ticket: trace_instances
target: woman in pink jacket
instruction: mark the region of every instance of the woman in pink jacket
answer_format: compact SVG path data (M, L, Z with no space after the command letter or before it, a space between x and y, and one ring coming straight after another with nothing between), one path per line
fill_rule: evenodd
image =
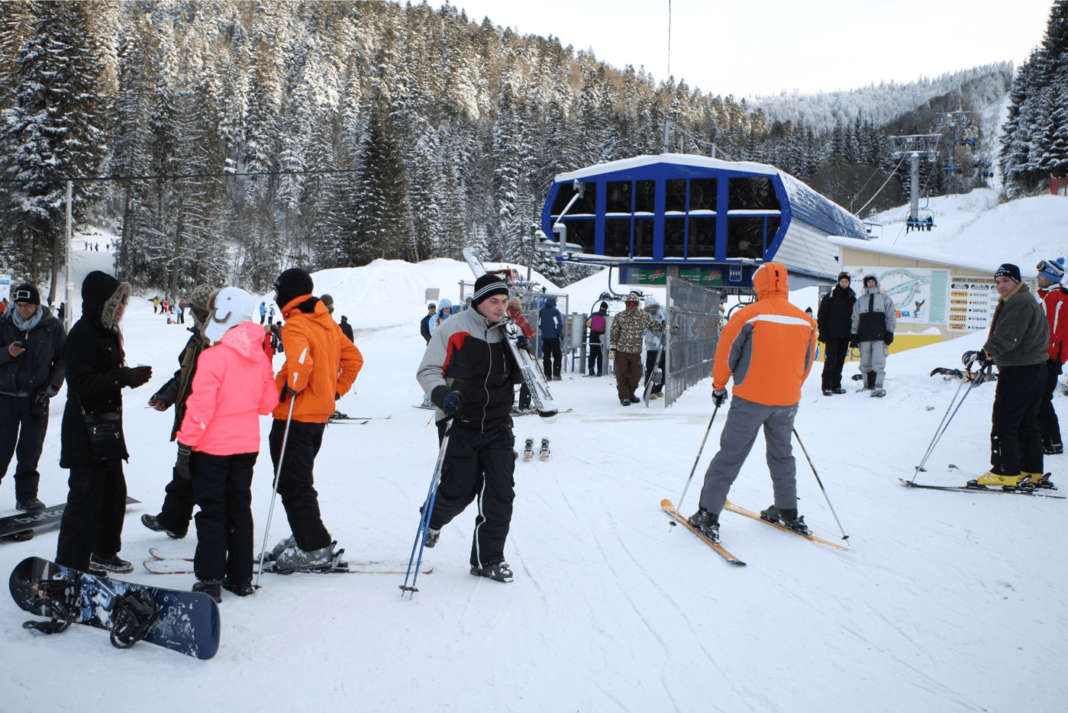
M269 415L280 399L270 363L263 350L264 328L251 320L256 301L247 291L228 287L217 294L203 336L215 345L201 352L182 424L178 433L179 461L175 471L184 470L192 480L194 499L200 510L195 519L198 541L193 568L199 581L192 588L221 601L221 587L243 597L253 593L253 524L251 508L251 480L260 445L260 415Z

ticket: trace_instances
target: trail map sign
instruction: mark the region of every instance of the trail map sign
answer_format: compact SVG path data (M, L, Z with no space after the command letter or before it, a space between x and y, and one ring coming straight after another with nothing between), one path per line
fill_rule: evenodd
M936 324L947 324L949 315L948 311L950 274L949 269L921 268L853 268L851 272L853 285L860 285L859 289L853 288L863 300L863 275L875 274L883 291L892 299L897 312L897 321L903 323Z

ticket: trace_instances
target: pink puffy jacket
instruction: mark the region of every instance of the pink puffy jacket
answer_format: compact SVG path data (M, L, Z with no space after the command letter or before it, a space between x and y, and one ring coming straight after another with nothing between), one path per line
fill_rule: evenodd
M251 321L247 321L227 331L220 342L200 354L182 425L176 439L194 450L220 456L260 452L260 415L268 415L278 403L279 395L270 363L263 349L264 327Z

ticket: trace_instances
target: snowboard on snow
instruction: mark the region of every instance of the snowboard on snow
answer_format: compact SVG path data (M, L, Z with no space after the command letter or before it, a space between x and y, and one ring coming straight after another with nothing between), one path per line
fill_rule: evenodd
M9 586L13 599L20 608L35 615L50 617L51 621L30 621L23 624L25 628L50 634L62 632L74 622L109 631L112 644L125 649L141 640L201 659L211 659L219 648L221 622L217 603L208 594L157 588L78 571L33 556L22 561L11 574Z
M46 531L59 526L67 503L63 503L32 512L21 512L15 515L0 518L0 540L24 541L30 539L37 533ZM138 500L128 497L127 504L140 504Z

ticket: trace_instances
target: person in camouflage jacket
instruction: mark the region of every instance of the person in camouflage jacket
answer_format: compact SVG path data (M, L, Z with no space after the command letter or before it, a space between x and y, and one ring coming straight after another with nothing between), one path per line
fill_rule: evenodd
M635 393L641 376L641 356L643 347L644 333L646 329L663 334L665 328L664 324L654 319L642 310L637 309L641 295L633 291L625 297L626 310L614 317L610 331L610 348L615 364L615 372L617 383L617 391L621 404L625 406L642 401Z

